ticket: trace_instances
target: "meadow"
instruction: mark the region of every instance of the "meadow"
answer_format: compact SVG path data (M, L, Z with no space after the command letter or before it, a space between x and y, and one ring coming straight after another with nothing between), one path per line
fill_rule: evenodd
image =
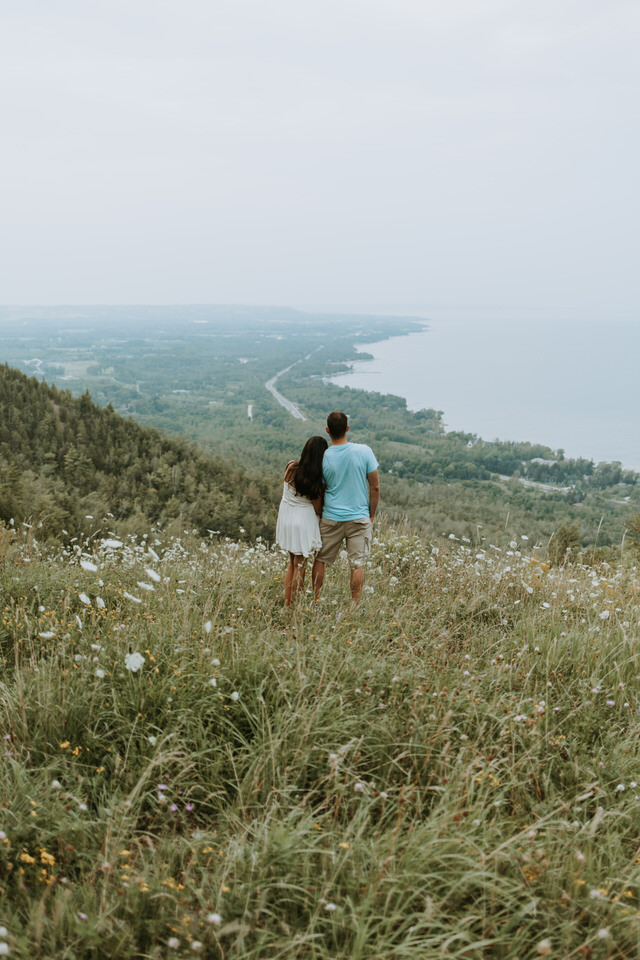
M313 605L309 592L291 612L282 605L283 557L265 543L200 537L191 529L128 537L112 535L44 549L29 529L0 528L0 737L0 956L65 960L186 957L351 960L637 957L639 947L640 819L639 570L632 555L622 554L617 564L552 566L526 536L497 545L454 538L435 543L404 528L378 525L362 604L349 612L344 559L328 572L322 600Z

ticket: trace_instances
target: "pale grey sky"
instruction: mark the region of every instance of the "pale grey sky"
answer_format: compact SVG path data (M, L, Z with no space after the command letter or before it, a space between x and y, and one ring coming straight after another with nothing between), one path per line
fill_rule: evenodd
M0 215L0 301L6 303L170 303L207 302L496 306L520 315L542 308L605 317L639 317L640 287L637 259L640 57L640 2L633 0L224 0L22 0L0 5L0 108L2 196Z

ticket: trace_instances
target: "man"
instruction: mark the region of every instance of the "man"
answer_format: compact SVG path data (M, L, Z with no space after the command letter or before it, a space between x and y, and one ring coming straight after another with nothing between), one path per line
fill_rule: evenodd
M364 580L364 565L370 552L372 525L379 501L378 463L371 449L367 445L348 442L348 418L343 412L335 411L328 415L326 430L332 441L323 458L323 479L326 486L320 528L322 546L316 555L312 572L312 579L317 601L324 583L325 565L333 563L345 541L350 567L350 585L352 604L356 605L360 601Z

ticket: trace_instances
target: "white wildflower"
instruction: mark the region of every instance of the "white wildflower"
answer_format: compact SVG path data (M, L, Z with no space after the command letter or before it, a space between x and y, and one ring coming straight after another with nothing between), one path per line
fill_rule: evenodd
M145 568L145 571L149 578L155 582L161 582L161 576L155 571L151 568Z
M141 669L145 662L145 658L138 652L125 654L125 665L126 669L132 672L136 672Z
M79 594L79 598L82 603L86 605L91 605L91 601L89 597L88 597L86 593L83 592Z
M98 566L94 562L84 559L80 561L80 566L85 570L94 572L98 570Z

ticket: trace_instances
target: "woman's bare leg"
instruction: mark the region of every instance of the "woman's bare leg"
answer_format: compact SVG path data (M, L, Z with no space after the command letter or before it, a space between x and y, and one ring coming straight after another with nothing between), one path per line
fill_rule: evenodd
M292 595L292 601L296 600L300 594L304 586L307 558L303 556L294 555L293 560Z
M285 572L284 585L285 606L290 606L292 602L292 589L294 570L294 561L295 555L290 552L288 564Z
M301 555L296 555L290 552L288 565L285 574L284 586L285 592L285 605L290 606L297 598L303 588L305 578L307 558Z

